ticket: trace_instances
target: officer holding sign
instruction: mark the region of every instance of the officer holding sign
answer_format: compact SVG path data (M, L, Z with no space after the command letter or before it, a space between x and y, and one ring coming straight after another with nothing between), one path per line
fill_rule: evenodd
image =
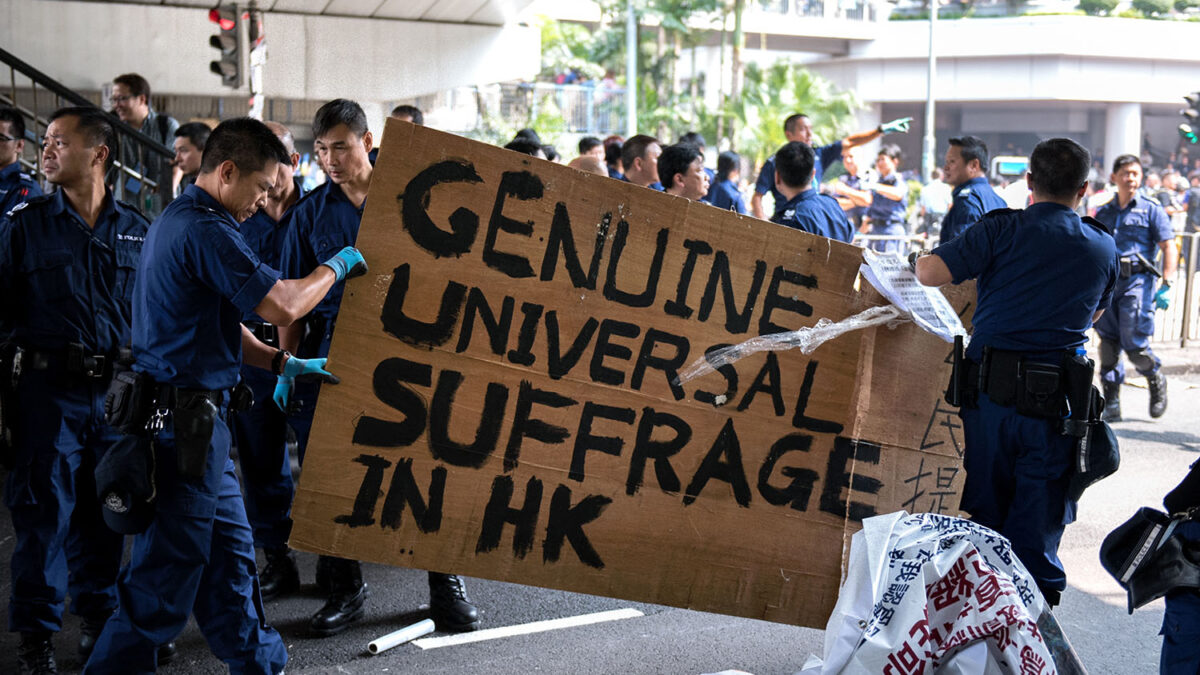
M118 580L119 609L106 625L84 670L90 674L155 672L155 646L176 636L193 614L212 651L236 673L280 673L288 660L280 635L267 625L261 609L252 538L230 454L230 432L227 421L242 361L287 376L323 372L324 360L304 361L261 343L239 321L250 310L276 325L288 325L312 309L337 282L366 271L360 252L349 247L334 253L303 279L283 280L248 249L238 227L261 207L278 178L278 162L290 160L280 140L260 121L242 118L222 122L209 137L198 179L158 217L147 235L133 292L133 376L115 379L111 399L129 404L109 410L114 427L151 432L158 509L145 530L134 537L130 562Z
M967 472L961 506L973 520L1006 536L1052 606L1057 603L1067 580L1057 552L1065 524L1074 521L1076 505L1067 495L1077 438L1064 432L1062 402L1074 383L1082 382L1090 395L1093 374L1090 362L1075 357L1087 340L1086 333L1112 299L1118 273L1115 244L1111 235L1096 221L1080 219L1073 210L1086 191L1090 159L1088 151L1070 139L1058 138L1040 142L1032 152L1029 179L1035 202L1024 211L1000 210L990 212L959 237L914 260L918 280L929 287L977 279L978 305L973 317L974 333L952 387L959 399L965 437L964 467ZM1088 419L1086 403L1073 407L1072 418Z

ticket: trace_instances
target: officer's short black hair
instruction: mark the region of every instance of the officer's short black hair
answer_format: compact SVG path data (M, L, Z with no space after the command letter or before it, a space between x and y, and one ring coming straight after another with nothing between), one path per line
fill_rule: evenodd
M1132 154L1122 154L1115 159L1112 166L1112 173L1116 173L1125 167L1135 163L1140 167L1142 166L1140 158Z
M811 146L804 142L795 141L789 142L779 149L775 156L775 171L781 182L792 188L806 188L811 184L816 160L815 152Z
M578 143L578 150L580 155L586 154L595 148L602 145L602 141L596 137L592 136L584 136Z
M885 144L880 147L877 156L882 155L890 158L899 164L903 157L903 154L899 146L895 144Z
M949 139L950 146L958 147L961 156L965 164L969 164L973 160L977 160L984 175L988 174L989 153L986 145L983 140L977 137L969 135Z
M619 136L611 136L604 140L605 150L605 161L607 165L620 164L622 161L622 156L624 140Z
M367 118L361 106L356 102L346 99L339 98L328 102L320 107L314 117L312 125L313 139L319 139L328 133L340 124L345 124L356 137L361 138L368 132Z
M559 161L560 156L554 145L550 144L543 144L541 147L542 152L546 159L550 161Z
M784 126L784 130L786 134L794 133L796 127L800 120L809 117L805 114L801 113L797 113L789 116L785 119Z
M539 145L543 145L541 138L535 130L531 128L524 128L515 133L514 139L519 138L524 138L533 142Z
M113 79L113 83L122 85L129 91L129 95L134 97L141 96L145 97L147 104L149 104L151 97L151 89L147 80L139 74L133 73L128 73L117 76Z
M639 134L630 138L624 142L621 148L621 164L627 171L632 165L634 160L645 156L648 147L659 142L656 138L648 135Z
M691 164L704 156L699 146L689 143L679 143L664 148L658 159L657 165L659 182L663 185L664 189L668 189L674 186L674 179L677 174L686 174Z
M716 173L719 180L727 180L734 171L740 169L740 163L741 159L739 154L733 151L725 151L718 154L717 168Z
M200 174L206 174L215 171L224 161L233 161L239 171L249 173L260 171L271 161L290 162L290 156L283 144L267 125L260 121L247 117L225 120L214 129L208 139L203 153Z
M10 106L0 106L0 122L9 122L12 135L15 139L20 140L24 139L26 130L24 117L17 109Z
M49 122L68 116L76 118L78 130L85 138L89 148L103 145L108 148L108 154L105 165L105 171L111 168L116 159L118 144L115 130L112 123L112 118L100 109L90 106L74 106L57 109L49 118Z
M409 117L413 124L423 126L424 122L423 114L421 110L415 106L406 104L395 106L389 115L392 117L400 117L404 116Z
M182 125L175 131L174 136L187 138L198 150L203 151L208 138L211 133L211 129L205 124L201 122L190 122Z
M1087 181L1091 163L1090 152L1085 148L1069 138L1052 138L1038 143L1031 154L1028 172L1028 179L1034 189L1040 194L1053 198L1073 198Z
M691 131L683 134L679 138L678 143L687 143L697 146L702 149L705 149L707 145L703 136L699 132Z
M542 150L542 145L526 137L518 136L503 147L506 149L536 157Z

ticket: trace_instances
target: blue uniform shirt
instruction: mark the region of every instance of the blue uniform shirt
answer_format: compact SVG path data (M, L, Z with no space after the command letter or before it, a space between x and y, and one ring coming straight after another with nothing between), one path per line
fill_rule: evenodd
M941 227L939 242L943 244L962 234L985 214L996 209L1007 208L1006 202L996 194L985 177L980 176L969 180L953 189L951 207L943 219Z
M331 181L327 181L303 197L291 210L291 224L285 235L281 258L282 269L286 277L298 279L308 276L324 261L330 258L344 248L355 244L363 210L351 203L339 186ZM336 284L314 309L312 313L331 320L336 317L344 289L344 284Z
M771 218L772 222L840 241L849 242L853 239L854 232L845 213L836 200L813 189L807 189L782 205Z
M710 204L723 210L732 210L745 215L747 210L743 197L736 184L731 180L726 179L713 184L708 196Z
M43 194L43 192L36 182L27 174L20 171L20 162L15 162L0 170L0 220L20 203Z
M827 167L840 160L843 149L843 141L838 141L830 145L815 147L815 158L813 180L813 187L818 187ZM756 183L755 192L760 195L769 192L773 195L777 210L787 199L775 189L775 159L773 155L764 163Z
M956 284L976 277L978 304L973 319L974 331L966 354L978 362L984 346L1036 355L1080 347L1086 343L1086 333L1098 308L1108 308L1119 275L1115 244L1110 234L1080 219L1071 209L1057 203L1039 202L1023 210L1001 210L991 212L957 238L933 250L947 265Z
M1122 256L1129 256L1140 253L1150 261L1154 261L1160 242L1172 239L1174 234L1169 218L1157 201L1136 194L1122 210L1117 196L1096 210L1095 218L1103 223L1113 231L1118 253Z
M286 233L290 229L291 215L299 203L299 200L285 211L279 221L275 221L264 209L260 209L252 216L240 224L240 232L246 244L259 260L274 269L279 270L283 269L281 260ZM299 197L304 195L302 180L299 176L294 176L293 181ZM243 317L242 321L263 321L255 312L248 312Z
M246 244L232 215L203 189L193 184L171 203L155 221L146 238L133 295L133 351L136 361L134 369L149 375L158 382L185 388L223 390L237 385L242 354L240 317L260 304L279 277L279 273L260 261Z
M883 228L887 225L901 224L904 222L907 206L907 183L901 179L898 173L893 172L887 176L877 179L879 184L899 187L904 191L901 200L894 200L876 191L872 191L872 202L867 208L865 216L870 219L873 232L877 228Z
M88 353L112 353L130 340L130 302L138 260L150 222L132 206L114 200L109 192L94 227L89 227L66 200L61 189L52 194L36 197L13 209L11 217L0 223L0 318L21 345L51 350L64 348L68 343L80 343Z

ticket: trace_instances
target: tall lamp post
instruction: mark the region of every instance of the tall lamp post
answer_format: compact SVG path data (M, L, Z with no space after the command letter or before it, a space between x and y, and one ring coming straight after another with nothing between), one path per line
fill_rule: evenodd
M626 53L626 138L632 137L637 134L637 69L638 47L637 22L634 5L634 0L627 0Z
M939 5L939 0L930 0L927 88L927 94L924 125L925 129L923 145L923 168L922 172L924 180L927 184L931 180L933 170L936 164L935 111L935 97L934 84L936 76L936 64L935 35Z

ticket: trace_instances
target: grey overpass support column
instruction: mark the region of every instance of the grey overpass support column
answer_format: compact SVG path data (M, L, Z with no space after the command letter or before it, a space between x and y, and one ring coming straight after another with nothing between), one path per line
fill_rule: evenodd
M1118 155L1128 153L1139 157L1141 152L1142 124L1142 107L1140 103L1110 103L1107 108L1105 143L1103 150L1105 167L1111 167L1112 162Z

